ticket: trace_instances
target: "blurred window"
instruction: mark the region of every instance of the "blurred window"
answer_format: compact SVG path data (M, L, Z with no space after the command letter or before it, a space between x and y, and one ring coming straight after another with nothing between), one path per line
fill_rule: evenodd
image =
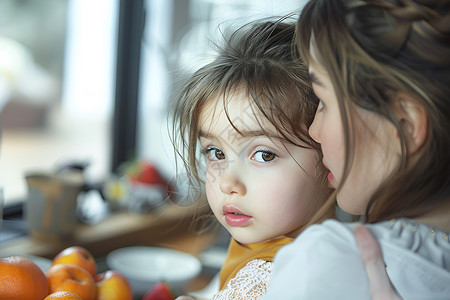
M4 187L6 205L20 203L28 195L24 177L27 172L37 170L52 171L59 165L74 161L86 161L90 163L86 174L88 179L102 180L111 170L112 145L111 141L115 91L118 15L121 0L0 0L0 124L1 128L0 157L0 185ZM290 13L298 13L303 2L298 0L143 0L145 9L145 24L141 44L138 97L137 140L135 156L151 160L169 177L175 174L175 159L168 135L167 108L180 83L213 57L210 41L221 40L219 26L223 28L236 27L250 21L272 16L280 16Z
M110 156L110 126L113 107L117 24L117 0L1 0L0 5L0 113L1 138L0 165L0 185L4 186L6 206L21 203L28 193L24 177L27 172L39 170L52 172L61 164L76 161L90 162L87 173L88 178L99 179L109 172Z

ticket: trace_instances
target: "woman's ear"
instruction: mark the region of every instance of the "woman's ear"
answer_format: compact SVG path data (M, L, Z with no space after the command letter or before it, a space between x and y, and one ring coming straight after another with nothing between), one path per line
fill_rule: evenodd
M404 131L406 140L408 152L412 155L421 148L425 142L427 137L428 121L427 113L424 107L415 99L403 93L402 94L398 94L394 101L396 109L396 114Z

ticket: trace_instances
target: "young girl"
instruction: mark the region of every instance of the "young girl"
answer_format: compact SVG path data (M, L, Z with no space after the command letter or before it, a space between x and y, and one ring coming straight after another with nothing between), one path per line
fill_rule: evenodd
M380 243L388 274L393 285L404 299L450 299L450 293L450 98L450 45L449 6L439 1L408 1L312 0L304 8L298 22L298 34L301 56L308 65L313 88L319 103L314 121L309 130L311 136L320 143L323 153L323 162L329 170L328 180L337 190L335 197L340 207L349 213L364 215L368 227ZM264 299L369 299L369 286L353 235L354 224L345 224L334 221L327 221L322 224L311 226L301 234L297 240L281 250L275 259L272 283Z
M277 250L294 239L303 226L321 205L330 191L325 187L326 174L321 166L318 146L309 136L307 130L312 121L316 105L306 99L311 91L305 66L291 56L295 25L282 22L265 22L242 27L229 37L213 62L198 70L187 82L176 104L174 118L177 122L174 129L180 139L173 144L182 146L180 152L185 159L186 168L196 182L204 183L208 202L216 218L232 235L227 258L220 273L220 290L213 299L256 299L264 294L271 276L271 262ZM206 170L202 169L201 160L206 161ZM333 215L334 209L330 209L329 215Z

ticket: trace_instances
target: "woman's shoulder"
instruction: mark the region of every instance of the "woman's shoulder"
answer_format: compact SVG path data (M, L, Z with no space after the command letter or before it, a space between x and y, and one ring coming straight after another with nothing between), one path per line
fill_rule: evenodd
M368 227L380 243L384 255L388 264L390 260L398 260L399 256L404 261L415 261L415 265L426 266L439 272L439 268L448 275L450 271L450 242L448 233L422 223L416 222L410 219L405 218L401 218L377 224L369 224Z
M401 218L388 221L366 225L379 242L390 279L400 293L406 298L416 295L428 295L433 295L432 299L441 299L441 295L450 294L450 255L450 242L448 233L418 222L405 218ZM343 255L346 264L357 264L349 255L355 256L359 261L359 256L353 232L358 223L345 223L334 220L330 220L318 225L311 226L298 237L298 246L302 245L309 247L310 253L315 249L322 249L323 255L333 252L340 256ZM338 256L331 255L331 259L338 259ZM301 251L297 248L291 251Z
M446 266L450 273L450 241L448 233L422 223L417 222L406 218L399 218L384 222L366 225L377 239L380 244L384 254L388 254L392 252L397 254L400 253L428 261L439 266Z
M381 242L394 242L400 246L413 250L415 248L420 245L424 245L428 244L437 246L439 248L449 249L450 245L449 233L416 221L406 218L399 218L384 222L373 224L368 224L366 225L377 238Z
M448 233L442 231L424 224L416 222L410 219L401 218L377 224L369 224L367 226L379 241L389 277L396 288L404 298L433 299L442 299L443 295L447 295L446 300L450 292L450 245Z
M446 248L450 246L450 234L441 230L435 228L406 218L400 218L372 224L365 224L380 242L394 242L406 248L413 248L413 245L417 245L419 239L423 243L427 243L434 244L440 247ZM306 229L297 239L308 238L318 236L332 238L335 236L342 238L354 239L353 233L356 226L362 224L357 222L343 222L333 219L329 219L320 224L313 225Z
M415 261L417 265L430 266L426 268L440 269L444 272L450 272L450 241L449 234L440 230L412 220L403 218L371 224L365 224L380 243L381 248L387 264L399 257L403 260L407 257L409 261ZM342 222L335 220L327 220L320 224L313 225L308 228L292 243L284 247L281 251L293 253L300 251L306 251L314 249L316 253L323 251L333 252L341 254L344 253L359 253L354 236L354 228L360 224L355 222L349 223Z
M272 289L269 299L276 299L275 295L282 293L286 294L285 290L293 290L292 295L302 294L307 298L312 295L317 299L343 298L348 299L367 299L368 283L364 267L361 260L354 236L354 229L359 223L345 223L334 220L329 220L320 224L311 226L307 229L292 243L282 248L275 257L272 281L277 288ZM366 225L378 240L380 244L389 277L396 288L404 298L419 299L442 299L442 295L450 295L450 244L448 240L448 234L425 225L408 219L395 220ZM329 294L321 285L324 281L329 283ZM345 273L345 283L340 280Z
M364 267L360 258L353 233L353 228L358 225L354 223L343 223L334 220L330 220L317 225L312 225L307 229L293 242L283 247L277 254L274 261L271 287L265 299L369 299L365 296L369 287L365 275ZM345 274L345 281L339 280ZM325 282L327 288L323 287Z
M434 261L438 264L442 264L443 260L450 268L450 238L448 233L418 222L405 218L401 218L372 224L365 224L380 243L382 248L383 252L389 252L395 249L398 251L414 253L429 260ZM296 240L292 245L311 242L313 244L346 244L352 248L356 247L354 235L354 230L360 223L353 222L349 223L342 222L335 220L327 220L320 224L313 225L306 229Z
M309 240L311 239L323 241L325 243L330 243L335 242L342 243L346 243L351 240L354 240L354 236L353 232L355 228L360 223L352 222L342 222L334 219L330 219L323 222L324 223L312 225L303 231L296 240L296 242L301 241ZM353 245L356 246L356 243Z
M314 249L314 253L320 253L321 250L331 253L337 253L339 256L341 251L348 252L348 251L357 252L357 247L353 232L358 223L347 223L332 219L329 219L320 224L315 224L310 226L306 229L291 243L283 247L279 252L284 253L294 254L299 251L308 251ZM330 251L331 248L337 248L337 250Z
M294 260L301 265L319 263L317 264L337 265L342 264L359 266L362 265L353 232L358 223L346 223L335 220L327 220L320 224L312 225L305 230L291 243L283 247L277 254L275 258L275 264L281 265L285 263L288 265Z

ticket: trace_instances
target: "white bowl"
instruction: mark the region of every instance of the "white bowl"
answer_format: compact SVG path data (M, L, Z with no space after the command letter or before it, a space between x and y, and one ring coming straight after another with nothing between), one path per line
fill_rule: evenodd
M172 290L177 293L182 292L186 285L201 272L201 264L198 259L189 254L169 249L154 247L137 246L118 249L113 251L107 255L106 260L107 266L111 269L116 270L123 274L129 281L132 289L135 296L140 296L146 293L156 282L163 281L169 284Z

